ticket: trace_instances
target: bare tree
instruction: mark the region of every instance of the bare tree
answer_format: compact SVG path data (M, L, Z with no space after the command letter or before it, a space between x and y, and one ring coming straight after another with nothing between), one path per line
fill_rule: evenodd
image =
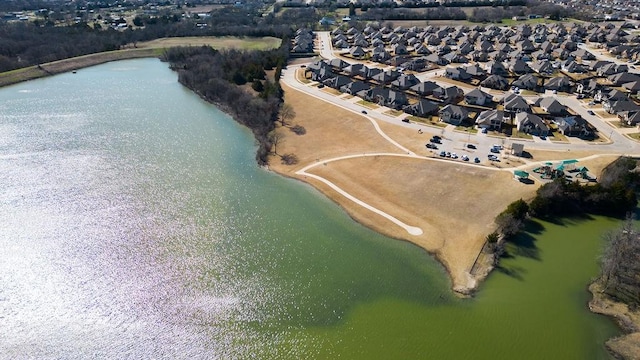
M296 115L295 111L291 105L287 103L283 103L281 107L280 108L279 115L282 126L287 126L289 121L293 119Z
M284 133L276 131L277 130L272 130L268 135L269 142L271 143L273 149L273 153L277 155L277 146L283 142L285 137Z

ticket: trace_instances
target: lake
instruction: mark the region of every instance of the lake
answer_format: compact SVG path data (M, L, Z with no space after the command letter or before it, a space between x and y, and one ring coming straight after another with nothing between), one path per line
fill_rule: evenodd
M516 359L610 359L602 343L619 332L609 319L587 311L587 283L596 275L601 233L619 222L603 218L555 224L538 222L509 249L510 257L485 282L474 299L456 299L444 269L424 251L408 243L387 238L357 224L336 205L305 184L270 173L256 166L253 134L176 82L178 76L155 58L110 63L0 89L0 324L0 358L56 358L329 359Z

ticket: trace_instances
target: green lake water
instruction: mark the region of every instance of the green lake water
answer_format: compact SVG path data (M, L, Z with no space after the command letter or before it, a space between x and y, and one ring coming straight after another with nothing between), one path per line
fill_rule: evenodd
M111 63L0 89L0 341L0 358L49 358L336 359L610 359L602 343L619 332L611 320L588 312L586 285L596 274L601 232L616 226L617 221L601 218L560 224L538 223L519 242L472 299L458 299L452 294L446 272L426 252L408 243L388 239L357 224L338 207L307 185L275 175L257 167L252 133L178 84L176 74L154 58Z

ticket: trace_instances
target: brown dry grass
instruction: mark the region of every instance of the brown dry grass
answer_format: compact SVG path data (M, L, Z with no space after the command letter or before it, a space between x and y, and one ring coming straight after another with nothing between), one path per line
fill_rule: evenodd
M239 49L266 50L280 47L281 39L273 37L248 38L243 38L227 36L221 37L187 37L165 38L157 39L145 42L136 43L136 48L166 48L180 46L210 46L216 49L228 49L232 48Z
M386 235L412 242L434 253L451 274L454 287L462 288L473 287L476 283L467 275L483 245L485 236L493 230L493 218L512 201L533 196L537 185L524 185L514 180L511 172L493 170L478 166L470 166L439 160L416 159L390 156L362 157L325 163L321 160L346 155L385 152L400 154L400 150L382 138L365 117L296 91L285 86L285 102L293 106L298 116L290 123L304 126L308 132L300 137L282 126L277 130L285 134L285 139L278 147L278 154L295 153L301 162L294 166L281 165L277 156L272 157L270 166L274 171L309 182L339 204L356 220ZM323 183L298 176L295 172L307 165L321 163L307 172L324 177L358 198L410 225L420 227L425 234L418 236L411 236L398 226L343 197ZM424 145L435 129L425 127L422 134L407 128L383 122L378 122L384 132L409 149L425 156L429 155ZM493 192L492 189L510 190Z

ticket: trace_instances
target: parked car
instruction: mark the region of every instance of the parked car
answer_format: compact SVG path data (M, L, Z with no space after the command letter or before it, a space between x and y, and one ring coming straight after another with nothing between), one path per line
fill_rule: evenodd
M326 86L324 84L320 84L319 83L318 88L323 88Z
M446 152L446 157L450 158L452 155L450 152Z
M443 139L439 136L438 135L434 135L433 137L432 135L432 139L442 140Z
M475 163L479 163L480 161L481 160L477 157L475 157L474 160Z
M476 149L476 146L473 144L467 144L467 148L472 149Z
M578 99L582 99L586 96L583 94L579 94L575 97Z
M469 161L469 157L467 155L463 155L461 158L461 160L465 161Z
M432 137L430 140L430 142L438 144L442 143L441 142L439 138Z
M439 155L441 157L445 157L446 156L446 152L445 151L441 151Z
M487 128L482 128L482 131L480 131L484 134L487 134L488 130Z
M402 122L408 123L411 121L407 118L405 118L401 120L404 121Z
M490 150L490 152L495 153L500 153L500 150L498 148L494 147L493 146Z
M432 149L437 149L439 148L435 145L431 143L429 143L425 145L427 148Z
M458 158L458 155L454 152L455 153L451 153L451 158L456 159Z
M588 110L588 114L594 116L595 114L592 110Z

